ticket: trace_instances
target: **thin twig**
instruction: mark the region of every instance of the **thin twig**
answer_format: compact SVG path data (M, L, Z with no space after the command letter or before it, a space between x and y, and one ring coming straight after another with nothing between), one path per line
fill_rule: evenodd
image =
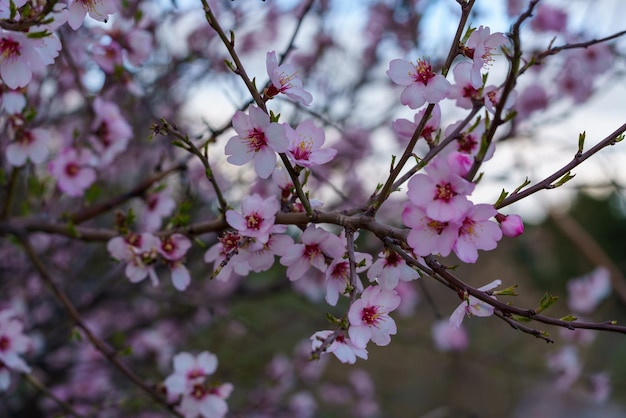
M173 405L169 404L167 400L145 383L142 378L120 361L116 351L107 345L94 334L83 319L67 295L54 282L48 271L30 243L26 236L21 235L17 237L22 243L25 253L31 261L41 278L57 299L63 306L76 325L83 331L92 344L112 365L145 393L153 400L167 409L172 413L178 417L183 418L183 415L176 411Z

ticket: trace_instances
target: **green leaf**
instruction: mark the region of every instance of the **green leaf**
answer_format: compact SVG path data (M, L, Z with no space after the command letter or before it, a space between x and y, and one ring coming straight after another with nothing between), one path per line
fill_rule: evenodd
M497 207L508 195L509 193L504 190L506 189L502 189L501 193L499 197L494 205L495 206Z
M578 318L570 314L563 317L559 318L561 321L572 322L576 321Z
M96 184L94 184L85 191L84 198L85 202L89 205L93 203L101 194L102 190L102 188Z
M558 298L559 297L550 295L546 292L543 297L538 308L534 309L536 313L541 313L555 303L558 299Z
M493 291L493 295L510 296L518 296L518 295L515 291L515 290L518 286L519 285L514 285L504 289Z
M47 37L51 35L51 33L46 30L42 31L41 31L29 33L26 34L27 38L34 39L41 39Z
M81 342L83 337L82 336L81 331L76 327L75 326L72 330L70 337L70 340L73 341Z
M581 154L583 151L584 147L584 143L586 135L586 133L584 130L580 135L579 133L578 146L578 154Z
M513 193L517 193L522 189L531 183L527 176L523 183L515 189Z
M274 113L271 109L270 112L270 122L279 122L280 114L274 114Z
M575 174L572 175L570 171L569 171L555 183L548 186L551 189L559 187L571 180L571 179L575 177Z
M518 315L513 314L511 317L512 319L518 322L530 322L533 321L529 318Z

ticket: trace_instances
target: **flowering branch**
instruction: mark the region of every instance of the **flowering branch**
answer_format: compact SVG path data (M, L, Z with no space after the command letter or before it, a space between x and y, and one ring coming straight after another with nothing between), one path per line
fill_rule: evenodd
M85 334L94 347L117 369L158 404L162 405L179 418L183 418L183 415L177 412L172 405L171 405L154 390L145 383L138 375L119 360L117 352L108 346L94 334L84 321L78 311L65 293L55 284L43 263L34 250L27 237L23 236L18 236L26 254L42 279L65 309L75 323Z

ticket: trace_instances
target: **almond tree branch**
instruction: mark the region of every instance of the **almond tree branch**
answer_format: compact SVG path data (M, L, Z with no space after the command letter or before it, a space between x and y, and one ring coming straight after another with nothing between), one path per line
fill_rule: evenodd
M169 404L166 399L145 383L142 378L120 361L116 351L110 347L96 336L87 325L69 298L60 287L56 285L44 264L35 251L27 237L23 235L17 235L20 241L26 254L45 284L52 292L56 298L63 306L73 321L85 334L91 343L112 365L145 393L154 401L167 409L173 414L179 418L183 418L183 415L176 411L173 405Z
M244 81L248 90L254 99L259 108L269 115L265 102L256 88L256 87L247 74L241 61L234 47L234 35L231 31L231 39L228 39L224 31L214 15L206 0L201 0L205 13L206 20L209 24L216 32L227 49L235 64L234 72ZM313 210L307 197L299 181L298 176L285 153L278 153L291 179L297 194L306 212L309 216L313 216Z
M434 108L435 104L429 104L426 109L425 112L402 155L396 165L392 170L388 178L378 194L373 194L372 202L367 209L367 213L372 217L387 199L391 192L395 190L394 185L396 179L399 175L408 160L412 157L414 148ZM442 69L442 75L445 77L454 59L458 55L461 37L475 0L470 0L467 2L460 3L461 7L461 17L445 63Z
M507 206L541 190L554 188L554 183L590 157L604 148L615 144L620 141L620 137L626 132L626 124L623 124L612 133L587 151L583 153L577 153L571 161L563 167L533 186L527 188L517 192L512 193L494 207L497 209Z

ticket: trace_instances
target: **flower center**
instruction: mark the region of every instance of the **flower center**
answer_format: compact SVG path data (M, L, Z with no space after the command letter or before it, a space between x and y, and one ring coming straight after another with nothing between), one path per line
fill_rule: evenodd
M241 237L236 233L229 232L219 239L223 247L222 252L226 254L238 250L239 244Z
M439 236L448 225L448 223L446 222L442 222L434 220L431 219L427 224L428 227L432 230L436 231L436 232Z
M298 145L293 151L293 154L296 160L309 160L310 155L311 153L313 142L312 140L306 141L302 140Z
M451 184L449 183L441 183L436 185L435 200L443 200L448 203L456 194Z
M416 72L414 76L415 81L423 83L424 85L428 85L428 81L435 76L434 72L432 71L432 67L429 61L424 60L420 58L416 66Z
M4 59L16 57L21 55L20 50L20 44L17 42L10 38L2 38L0 41L0 54Z
M305 248L303 256L308 259L311 260L321 254L321 249L320 249L318 244L313 244L309 245L306 245Z
M376 306L367 306L369 307L365 307L362 311L362 321L371 326L376 324L378 322L378 318L383 314L378 312L378 307Z
M200 384L195 384L197 385L194 385L192 390L191 392L191 396L199 400L203 399L207 393L206 389Z
M10 342L9 338L3 335L4 336L0 337L0 351L6 351L10 346Z
M263 220L258 214L254 213L249 215L246 218L247 224L247 228L255 230L259 230Z
M249 151L255 152L259 151L267 146L267 141L264 132L261 131L255 128L255 129L248 131L248 147Z
M74 164L73 162L66 165L65 170L66 174L70 177L74 177L78 174L79 170L79 166L75 163Z

